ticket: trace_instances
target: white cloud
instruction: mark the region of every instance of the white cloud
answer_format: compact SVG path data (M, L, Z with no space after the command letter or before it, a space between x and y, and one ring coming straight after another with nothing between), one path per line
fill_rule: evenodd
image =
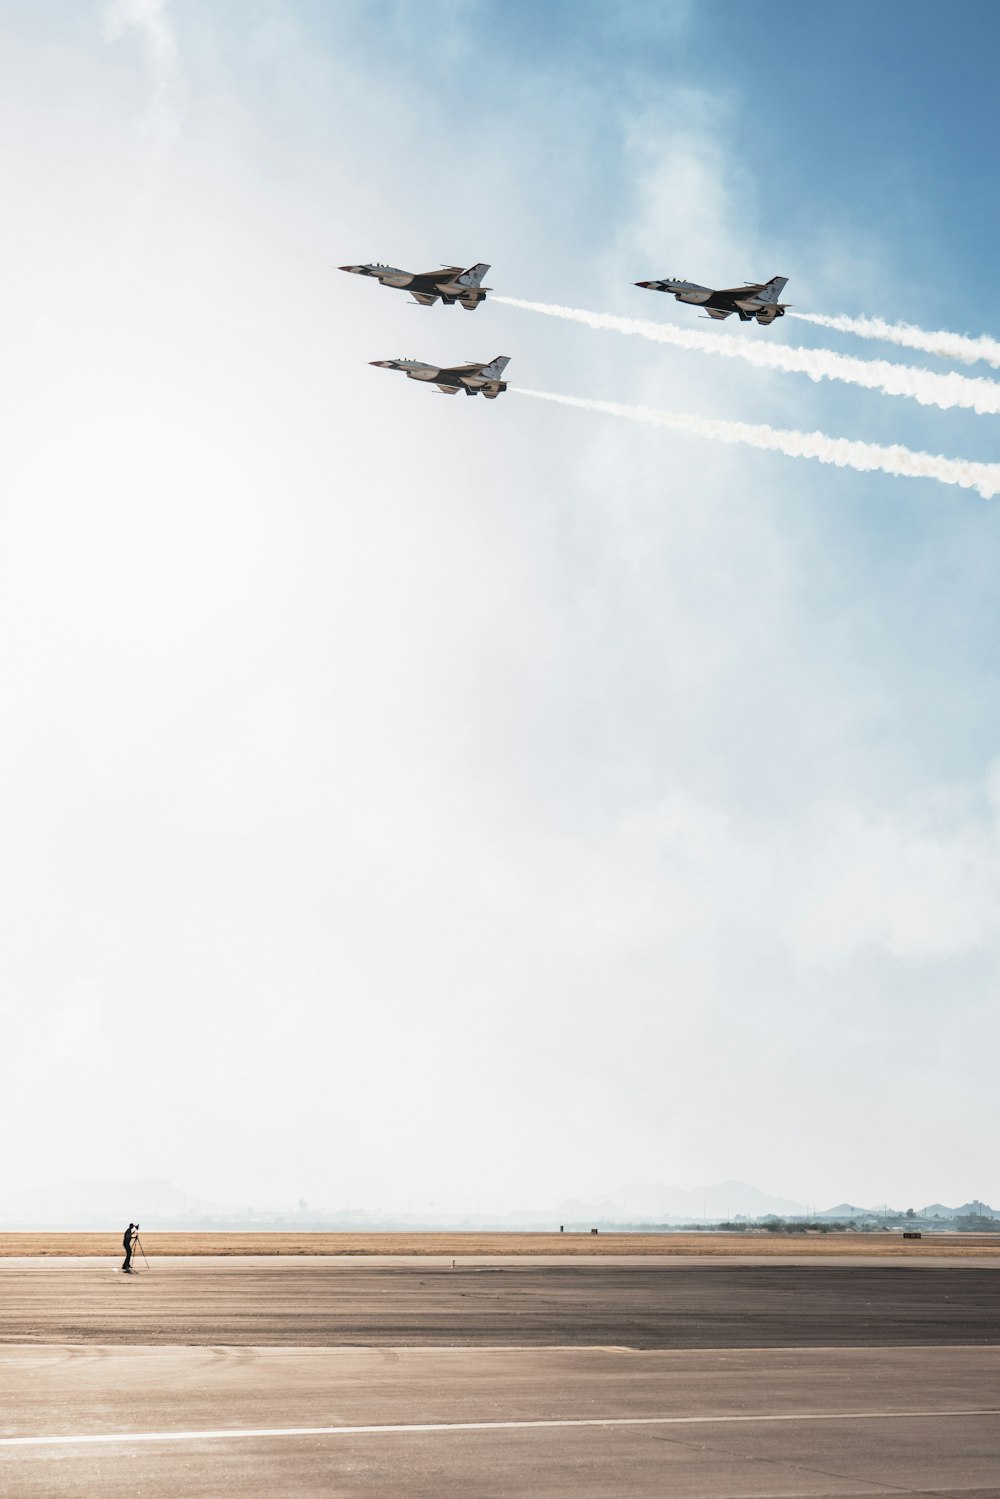
M978 742L949 770L916 680L896 666L888 636L950 602L894 572L856 516L882 513L886 490L771 459L519 402L447 402L366 364L405 350L444 359L511 353L510 380L532 385L570 368L580 390L690 409L798 425L774 383L627 348L615 354L583 329L538 327L505 308L427 312L334 269L347 260L492 260L491 284L539 297L670 270L662 255L759 259L750 188L729 177L731 117L667 100L656 147L597 86L510 90L502 62L473 48L459 92L444 69L427 89L413 54L357 47L364 10L326 47L294 27L225 34L207 12L187 12L198 103L158 193L128 286L106 270L128 195L132 110L128 79L94 39L103 113L86 121L88 152L33 156L16 195L47 255L18 250L18 304L48 314L44 338L15 308L2 366L19 413L2 455L12 497L2 519L2 872L11 936L0 962L9 1035L1 1104L16 1123L24 1173L88 1178L158 1172L211 1199L374 1203L476 1194L495 1202L543 1201L636 1177L686 1182L740 1174L792 1196L870 1192L883 1077L914 1087L950 1035L945 1006L961 982L965 1020L983 1039L964 1073L941 1077L895 1179L933 1178L929 1196L966 1192L955 1162L976 1114L958 1107L988 1064L996 838L978 781L997 751ZM949 557L974 613L993 581L976 582L967 559L992 554L977 501L975 524L949 507ZM165 77L178 66L163 8L116 10ZM939 622L927 647L959 704L976 694L954 637ZM42 68L15 121L26 142L64 84ZM456 176L453 146L471 89L478 100L475 170ZM970 1191L989 1195L989 1137L964 1154ZM856 1123L828 1124L849 1067L861 1093ZM140 1090L143 1128L124 1138L118 1127L122 1083ZM928 520L906 543L926 561L939 539Z
M663 885L659 906L675 913L681 900L692 921L714 943L734 940L772 946L776 955L798 967L845 967L867 950L878 950L905 966L968 957L984 951L1000 959L1000 832L996 820L970 810L964 797L953 794L927 798L894 814L856 805L817 804L797 819L761 827L739 825L718 810L679 793L646 812L632 812L623 823L621 837L643 859L643 876ZM989 783L996 782L998 767L993 767Z
M105 39L114 42L133 33L138 38L150 83L148 128L157 136L173 136L178 130L179 55L169 0L106 0L100 9Z

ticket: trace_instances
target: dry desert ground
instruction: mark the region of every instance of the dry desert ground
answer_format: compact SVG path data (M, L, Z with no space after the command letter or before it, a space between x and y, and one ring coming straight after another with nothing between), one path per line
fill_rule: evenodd
M613 1255L781 1257L793 1256L876 1256L973 1258L1000 1254L1000 1235L926 1234L919 1240L903 1239L899 1233L745 1233L536 1233L472 1232L200 1232L151 1230L142 1234L143 1247L150 1256L291 1255L350 1256L608 1256ZM52 1231L0 1233L0 1257L121 1255L121 1232Z

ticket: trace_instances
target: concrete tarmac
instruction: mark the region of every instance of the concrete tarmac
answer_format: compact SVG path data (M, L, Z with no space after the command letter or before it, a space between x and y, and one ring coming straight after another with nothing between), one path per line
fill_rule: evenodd
M891 1493L985 1496L1000 1493L1000 1348L669 1351L497 1349L428 1350L92 1348L0 1349L0 1491L26 1499L119 1499L138 1494L156 1499L279 1496L416 1499L595 1499L599 1496L754 1499L770 1496L854 1496Z
M124 1278L103 1261L8 1262L0 1267L0 1493L23 1499L202 1499L334 1496L347 1499L739 1499L916 1494L996 1499L1000 1492L1000 1280L996 1271L870 1263L862 1267L615 1265L430 1267L424 1262L375 1266L326 1260L229 1260L156 1262L148 1274Z

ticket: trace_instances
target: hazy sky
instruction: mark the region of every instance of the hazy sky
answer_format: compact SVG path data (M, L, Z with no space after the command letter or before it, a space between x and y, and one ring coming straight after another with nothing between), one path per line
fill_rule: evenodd
M498 292L701 327L695 313L631 283L670 274L721 285L784 274L795 306L996 335L996 5L964 3L951 27L929 3L582 3L266 0L7 0L1 13L0 454L0 1193L32 1178L166 1176L191 1193L235 1203L520 1207L646 1180L692 1185L735 1176L802 1201L1000 1201L996 1155L1000 932L1000 505L938 483L840 471L525 400L520 385L995 460L997 421L572 326L505 306L426 310L336 267L376 259L413 269L486 260ZM445 399L366 362L405 354L442 362L512 356L501 401ZM933 359L785 320L770 329L725 325L724 334L949 369Z

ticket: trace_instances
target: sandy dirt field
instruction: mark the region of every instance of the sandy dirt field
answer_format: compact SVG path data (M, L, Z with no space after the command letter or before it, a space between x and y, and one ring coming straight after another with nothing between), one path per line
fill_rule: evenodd
M905 1240L898 1234L758 1234L471 1233L453 1232L404 1233L294 1232L151 1232L141 1234L143 1244L149 1256L239 1255L421 1255L434 1256L613 1255L782 1257L795 1256L941 1256L973 1258L1000 1254L1000 1235L932 1234L917 1240ZM121 1255L121 1232L54 1232L0 1233L0 1257Z

